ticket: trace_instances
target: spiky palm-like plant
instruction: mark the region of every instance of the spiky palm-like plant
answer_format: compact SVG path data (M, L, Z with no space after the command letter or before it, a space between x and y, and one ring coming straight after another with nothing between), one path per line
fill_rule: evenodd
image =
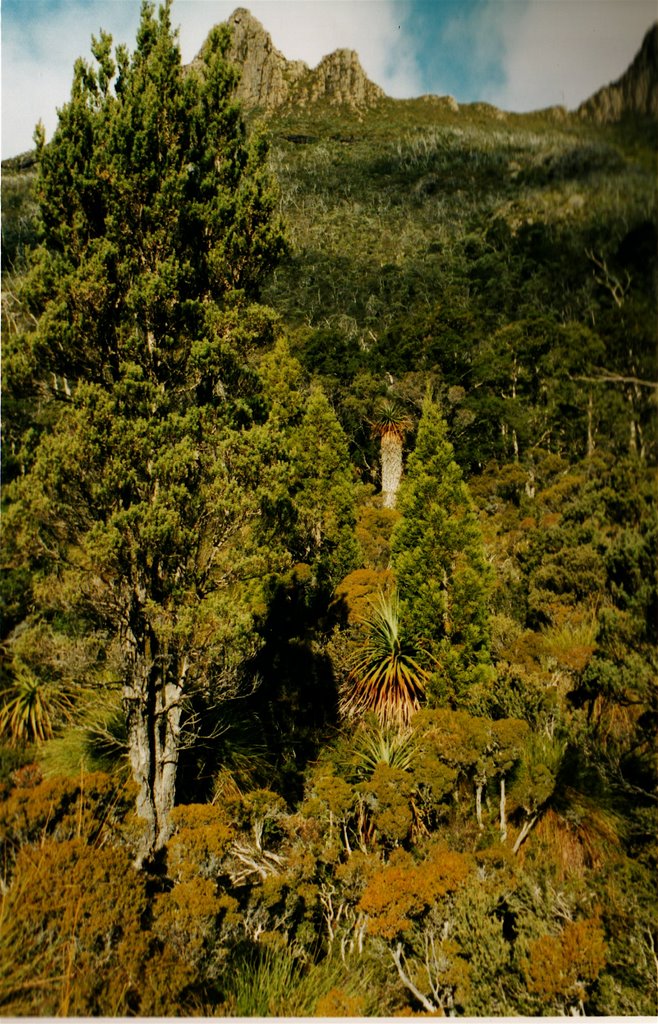
M389 767L406 771L411 770L419 750L418 740L416 735L410 728L396 724L383 724L380 720L373 719L365 722L363 728L358 731L356 743L354 748L352 777L357 781L370 778L379 764L385 764Z
M368 631L364 644L356 657L348 678L347 690L342 701L342 712L352 718L372 711L382 724L406 725L424 697L428 673L418 662L419 646L405 635L400 622L398 595L385 596L381 594L367 623Z
M380 404L377 418L371 425L372 433L380 438L381 474L383 506L387 508L394 508L402 473L402 453L404 436L412 428L412 421L396 401L386 400Z
M5 702L0 711L0 735L11 745L18 745L31 742L41 743L51 738L54 734L57 724L70 721L74 705L73 694L67 686L61 682L49 680L45 681L35 676L24 665L19 665L11 687L5 695Z

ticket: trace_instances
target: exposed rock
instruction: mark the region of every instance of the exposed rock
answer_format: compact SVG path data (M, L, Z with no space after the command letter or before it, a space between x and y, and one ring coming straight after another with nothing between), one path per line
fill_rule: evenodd
M370 107L385 95L382 89L370 81L363 70L356 52L346 49L340 49L322 59L316 69L310 69L303 61L290 61L273 45L270 35L250 12L243 8L237 8L227 20L232 33L232 40L227 56L230 62L240 67L241 77L235 93L247 109L258 108L272 110L288 105L302 106L322 99L334 105L344 105L355 108Z
M289 61L273 44L269 34L255 17L245 8L237 8L226 21L233 35L227 58L240 69L241 77L235 93L247 109L272 110L288 106L303 107L318 101L359 110L371 107L386 96L384 91L366 77L356 51L339 49L323 58L314 70L302 61ZM600 122L616 121L629 114L658 117L658 21L648 32L633 63L619 80L598 91L578 108L577 115ZM499 120L506 120L507 113L487 103L467 104L469 110ZM461 106L451 97L428 96L419 97L425 102L439 105L451 112L458 113ZM557 121L564 121L570 116L563 107L554 107L540 112Z
M466 105L467 109L475 113L487 115L486 116L496 120L505 120L508 116L506 112L491 104L486 102L479 101Z
M593 120L599 123L618 121L630 114L658 118L658 21L647 32L639 52L625 73L615 82L601 89L579 106L577 112L580 117Z
M301 61L289 61L273 44L270 36L257 19L247 10L239 8L226 21L232 32L232 43L227 55L229 60L240 68L241 76L236 93L247 108L260 107L271 109L284 105L289 99L291 91L295 84L308 73L308 67Z
M385 95L383 90L368 79L363 70L357 53L349 49L339 49L322 59L317 68L309 73L308 79L300 82L300 97L312 102L321 99L326 99L332 104L360 107L372 106Z
M568 120L570 115L567 109L564 105L552 105L539 111L543 116L550 120L557 122L564 122Z
M432 94L424 94L418 98L425 103L440 107L454 113L458 113L460 108L458 103L454 97L450 95L440 96Z

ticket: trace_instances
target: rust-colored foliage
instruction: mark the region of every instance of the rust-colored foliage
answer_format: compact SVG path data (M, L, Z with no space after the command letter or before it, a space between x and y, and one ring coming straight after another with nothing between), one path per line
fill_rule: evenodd
M162 950L154 935L142 927L148 903L145 877L132 867L130 853L124 848L93 848L78 838L58 842L48 839L38 847L24 846L17 858L14 879L3 901L3 918L11 924L3 939L4 966L0 986L0 1008L4 1014L87 1015L167 1015L180 1011L182 992L194 979L192 969L176 957L172 950Z
M363 554L365 564L373 569L386 570L390 559L390 540L393 527L400 517L399 511L391 508L366 507L361 510L355 532ZM357 570L364 573L370 570ZM389 571L386 575L392 576Z
M216 881L198 876L178 882L170 891L158 895L154 901L152 929L168 948L188 964L200 966L209 953L215 952L215 959L221 951L217 948L221 924L231 929L239 920L237 899L225 893L218 894Z
M203 878L215 877L218 873L222 862L236 831L227 821L225 811L213 804L180 805L172 813L175 832L167 847L167 863L170 876L180 881L193 879L199 875Z
M567 801L567 813L561 813L551 808L546 811L536 830L537 841L542 844L542 854L555 868L558 878L563 879L576 876L584 877L588 870L598 870L605 864L612 852L618 853L620 848L620 821L618 816L600 806L593 800L569 787L565 787L564 796Z
M314 1016L331 1018L338 1017L356 1017L363 1016L366 1003L365 996L351 995L340 988L334 987L317 1001Z
M347 613L347 620L349 625L357 625L363 622L371 612L373 603L376 599L378 594L392 591L394 584L394 578L392 572L388 569L362 568L349 573L336 587L334 594L335 600L343 603Z
M375 873L369 881L359 903L358 907L369 915L368 930L371 934L390 940L411 928L412 921L438 900L459 888L471 871L471 860L466 855L451 851L442 845L433 846L425 860L417 865L407 852L395 851L388 864Z
M596 918L568 923L559 935L544 935L531 943L528 957L522 962L522 969L530 992L539 996L545 1005L558 1004L565 1007L583 1001L586 997L588 984L596 979L606 964L606 946L600 921Z
M24 844L42 840L45 835L61 840L81 837L90 842L96 842L104 831L108 831L130 812L134 800L129 786L117 787L116 780L101 772L81 776L77 779L61 778L45 780L38 784L12 790L8 798L0 804L0 843L8 855Z

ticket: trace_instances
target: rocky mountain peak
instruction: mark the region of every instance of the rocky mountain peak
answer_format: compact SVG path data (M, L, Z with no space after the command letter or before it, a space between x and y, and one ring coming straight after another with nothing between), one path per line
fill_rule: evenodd
M370 81L363 70L356 52L346 49L340 49L324 57L315 69L311 69L302 61L290 61L275 47L269 34L255 17L246 8L237 8L226 22L231 29L232 41L226 57L241 69L241 78L236 90L237 95L247 109L261 108L269 111L291 104L302 106L322 99L332 104L360 108L371 106L385 95L382 89Z
M584 118L592 119L599 123L618 121L627 115L637 115L658 118L658 21L648 31L637 55L625 73L616 81L598 91L578 108L577 114Z

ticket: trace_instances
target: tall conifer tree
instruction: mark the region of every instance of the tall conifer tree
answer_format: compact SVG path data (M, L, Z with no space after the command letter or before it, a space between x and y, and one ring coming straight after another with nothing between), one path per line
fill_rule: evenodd
M291 483L296 519L295 531L300 557L311 564L319 584L333 589L336 583L358 563L358 547L354 532L356 518L354 481L345 434L323 390L318 386L313 386L309 395L303 417L290 436L291 470Z
M103 657L111 655L123 687L131 765L138 788L137 809L147 826L141 858L157 852L169 838L185 697L190 685L221 685L222 642L242 578L253 578L267 569L267 552L259 543L262 493L268 489L267 454L254 419L253 376L245 368L249 351L271 337L271 315L252 304L262 273L272 266L284 248L260 140L248 141L239 110L231 98L235 75L225 61L227 32L214 30L195 69L183 69L168 2L158 9L143 3L135 53L119 47L113 59L111 38L103 33L93 41L94 66L78 60L71 94L50 144L38 137L39 183L44 243L35 257L28 292L37 327L25 340L45 387L54 382L63 401L55 429L41 439L29 469L12 494L7 527L17 559L29 559L36 570L35 618L103 638Z
M447 427L437 404L428 398L424 402L414 451L409 457L406 475L401 485L397 503L401 516L392 536L392 566L397 578L404 616L409 630L426 643L438 665L428 691L438 702L483 709L486 705L486 688L490 675L487 602L491 581L491 572L485 557L481 531L473 503L447 437Z

